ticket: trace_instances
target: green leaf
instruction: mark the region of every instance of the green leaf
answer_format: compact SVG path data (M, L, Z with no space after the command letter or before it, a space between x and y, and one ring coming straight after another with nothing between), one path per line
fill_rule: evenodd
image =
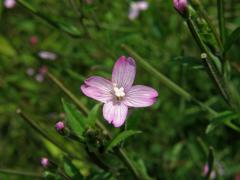
M0 36L0 54L1 54L12 57L16 55L16 51L15 50L11 45L7 39L6 39L2 36Z
M173 62L174 61L176 63L183 64L181 65L192 67L194 69L202 69L203 67L203 66L199 58L197 58L189 56L181 56L174 58Z
M68 159L65 157L64 160L64 170L67 175L73 180L83 179L83 177L80 173L77 167L75 167L73 163Z
M51 18L44 14L39 11L30 4L24 0L19 0L18 3L23 7L29 11L33 14L37 16L49 24L57 29L62 31L73 37L80 37L81 33L81 31L76 27L72 25L67 23L64 21L60 22L59 20L52 18Z
M232 46L240 37L240 27L237 28L231 33L227 39L225 44L224 47L224 54L225 54L229 51Z
M101 105L102 104L96 104L92 109L89 114L87 120L87 125L92 128L93 126L94 128L95 124L99 110L99 109Z
M85 129L84 117L81 112L77 110L77 108L73 105L69 103L67 103L63 98L62 100L63 106L67 119L68 124L73 132L77 135L81 136Z
M229 111L225 111L225 112L220 113L210 121L212 122L207 126L206 131L207 134L214 130L217 127L223 124L225 124L238 117L238 114L234 112Z
M141 131L131 130L127 130L122 132L121 132L114 137L109 143L106 148L106 152L110 150L116 146L121 142L131 136L141 133Z

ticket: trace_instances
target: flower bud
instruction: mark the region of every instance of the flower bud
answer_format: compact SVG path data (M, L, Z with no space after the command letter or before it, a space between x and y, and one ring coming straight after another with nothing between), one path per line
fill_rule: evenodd
M29 41L30 41L31 46L32 45L36 45L38 43L38 39L37 36L31 36Z
M173 4L175 9L181 14L184 15L186 13L188 1L186 0L173 0Z
M60 121L58 121L55 125L56 130L60 132L64 130L65 127L64 122Z
M4 6L9 9L14 8L16 4L16 1L14 0L5 0L4 2Z
M42 167L47 168L49 165L49 159L45 157L41 158L41 163Z

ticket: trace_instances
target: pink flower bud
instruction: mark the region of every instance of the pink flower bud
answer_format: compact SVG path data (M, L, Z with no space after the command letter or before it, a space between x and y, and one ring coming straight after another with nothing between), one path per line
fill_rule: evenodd
M47 167L49 166L49 162L48 158L44 157L42 158L41 159L41 163L42 167L46 168Z
M43 75L45 75L46 74L48 70L47 66L41 66L39 69L39 73Z
M5 0L4 2L4 6L9 9L14 8L16 4L16 1L14 0Z
M32 45L36 45L38 43L38 39L37 36L31 36L30 39L30 44Z
M62 131L65 127L64 122L60 121L58 121L55 125L56 130L58 131Z
M186 0L173 0L174 7L180 14L184 14L186 12L188 1Z

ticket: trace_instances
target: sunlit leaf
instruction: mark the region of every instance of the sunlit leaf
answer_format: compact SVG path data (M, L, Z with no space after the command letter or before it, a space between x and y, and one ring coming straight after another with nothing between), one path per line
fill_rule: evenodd
M70 159L64 158L64 169L66 174L70 177L71 177L72 180L79 180L83 179L83 177L80 173L77 167L73 166L75 165L69 160Z
M0 54L7 55L5 56L10 56L12 57L16 55L16 51L15 50L12 46L7 39L2 36L0 36Z

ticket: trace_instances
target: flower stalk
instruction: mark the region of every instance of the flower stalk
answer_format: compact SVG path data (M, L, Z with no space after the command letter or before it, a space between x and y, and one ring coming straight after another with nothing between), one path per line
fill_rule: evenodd
M55 139L50 136L37 124L24 113L23 113L21 109L17 109L17 114L28 124L37 132L46 139L57 147L65 153L69 155L71 157L76 159L80 159L77 156L69 152L65 147L65 146L62 145L55 141Z
M77 97L62 84L54 75L49 72L48 71L47 75L51 81L55 84L78 106L78 108L84 112L86 116L90 111L86 106L79 101ZM119 149L120 153L119 154L120 160L129 168L133 175L136 179L141 179L140 175L137 172L137 167L136 169L132 161L128 158L126 153L122 148L118 147L116 148ZM96 121L97 125L101 130L102 128L103 133L107 135L110 139L111 138L111 134L110 133L102 123L98 121Z
M189 93L178 85L172 81L156 69L152 66L145 60L141 57L134 51L126 45L122 45L122 48L125 50L133 57L148 71L154 75L157 79L171 90L182 97L195 103L204 111L208 112L211 117L217 116L218 114L218 112L217 112L207 105L203 103L194 97ZM240 133L240 128L231 122L224 122L225 125L236 131ZM176 87L177 89L174 88Z
M221 40L223 44L225 44L226 38L225 24L224 11L224 4L223 0L217 0L217 6L218 14L219 28Z

